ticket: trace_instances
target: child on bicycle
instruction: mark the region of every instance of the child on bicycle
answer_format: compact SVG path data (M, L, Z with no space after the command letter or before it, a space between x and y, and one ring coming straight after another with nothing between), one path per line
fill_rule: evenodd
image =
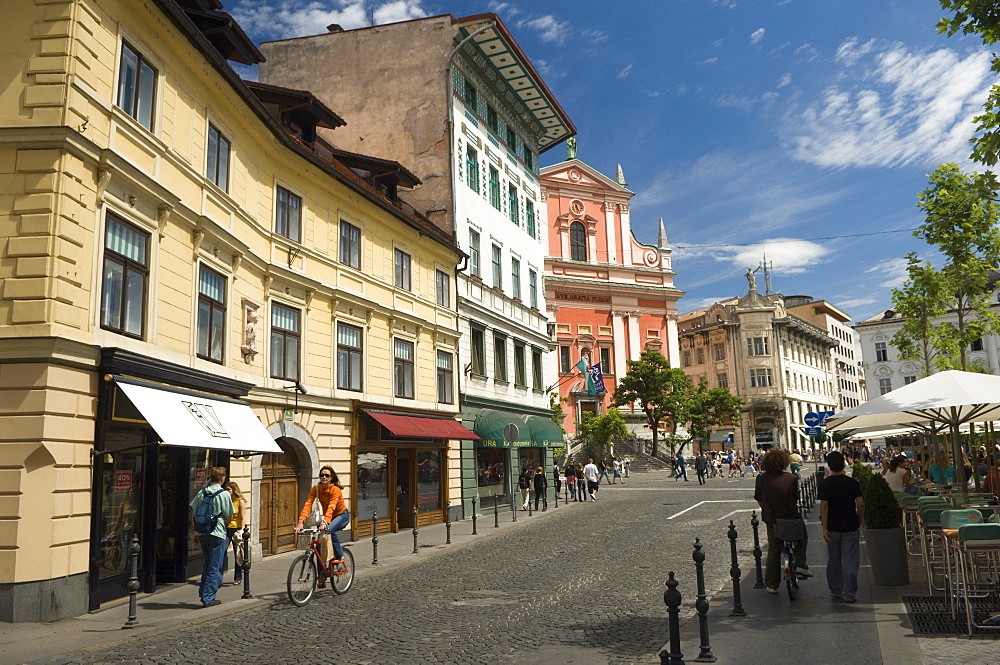
M336 473L331 466L324 466L320 469L319 484L311 489L309 496L302 509L294 531L298 532L302 530L306 519L312 510L313 503L318 499L323 509L323 523L319 526L320 530L329 533L334 551L334 563L339 562L343 559L343 548L336 532L345 528L350 523L350 515L344 500L342 491L343 487Z

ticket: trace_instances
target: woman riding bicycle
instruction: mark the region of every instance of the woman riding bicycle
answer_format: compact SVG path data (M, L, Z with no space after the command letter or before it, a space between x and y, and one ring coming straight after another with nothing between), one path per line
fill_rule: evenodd
M801 516L797 505L798 495L798 477L784 471L789 465L789 453L783 449L772 448L765 453L761 460L761 474L756 478L754 498L761 508L762 518L766 526L768 550L764 574L764 580L768 593L777 594L781 579L780 560L783 541L775 535L775 524L777 519L788 520L800 520ZM807 538L795 542L794 550L795 568L798 575L802 577L813 577L806 562Z
M350 521L350 514L344 501L342 491L343 487L336 473L331 466L324 466L320 468L319 483L311 489L309 496L302 509L295 530L297 533L303 529L305 520L309 515L312 509L313 503L318 498L323 509L323 522L320 526L321 531L325 530L329 533L334 551L334 563L342 560L344 556L342 545L336 532L346 527Z

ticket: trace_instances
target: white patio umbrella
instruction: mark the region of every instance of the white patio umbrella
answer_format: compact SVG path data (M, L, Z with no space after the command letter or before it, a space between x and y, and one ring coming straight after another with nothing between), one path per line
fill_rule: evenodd
M952 435L952 457L957 469L961 467L959 429L965 423L994 420L1000 418L1000 376L950 370L935 374L897 389L852 408L837 413L825 422L827 430L911 427L934 433L944 425L948 426Z

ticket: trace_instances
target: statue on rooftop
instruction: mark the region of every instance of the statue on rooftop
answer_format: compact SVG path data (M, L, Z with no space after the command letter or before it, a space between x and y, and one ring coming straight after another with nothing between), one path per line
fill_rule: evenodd
M571 137L567 139L566 146L567 160L576 159L577 155L577 142L576 137Z

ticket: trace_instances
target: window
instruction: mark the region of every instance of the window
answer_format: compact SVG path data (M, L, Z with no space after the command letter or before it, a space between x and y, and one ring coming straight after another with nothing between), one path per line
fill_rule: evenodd
M533 308L538 309L538 295L537 274L535 270L529 269L529 305Z
M486 114L486 118L488 129L495 133L499 132L499 117L495 109L491 106L487 104Z
M682 366L691 366L691 355L689 350L684 350L682 353Z
M406 340L394 339L394 372L395 396L399 398L414 399L414 343Z
M904 385L907 385L913 383L918 379L915 375L910 375L908 376L904 376Z
M357 269L361 268L361 232L359 228L345 221L340 221L339 248L339 261L344 264Z
M394 261L395 269L394 273L395 277L395 287L411 291L411 256L399 249L395 249L394 253L395 259Z
M759 368L757 369L751 369L749 373L750 377L750 383L751 387L769 387L773 385L773 381L771 369L767 368Z
M230 142L210 123L208 132L207 161L207 170L206 177L224 191L228 191L228 175L230 151Z
M478 153L471 145L467 145L466 158L466 181L468 186L478 193L480 184L479 174Z
M454 403L453 378L453 354L439 350L436 355L437 357L437 376L438 398L438 403L450 404Z
M101 327L141 339L144 331L144 314L147 288L148 266L147 248L149 236L121 220L108 214L106 223L101 312Z
M300 314L299 310L274 303L272 307L271 328L271 377L291 381L299 381Z
M508 189L508 214L510 221L519 226L519 218L518 195L516 186L511 183Z
M153 131L153 124L152 117L154 105L155 87L157 72L136 49L126 42L122 42L122 49L118 95L118 105L121 109L149 131Z
M485 329L474 324L471 327L470 343L471 349L471 370L474 375L485 376L486 365L485 344Z
M719 388L728 388L728 377L726 373L718 373L716 379L717 377L717 384Z
M572 223L570 227L570 247L572 260L587 261L587 254L585 230L583 223L577 221Z
M892 391L892 385L891 378L881 378L878 380L879 384L880 395L884 395Z
M719 361L724 360L726 356L724 343L715 343L713 346L714 360Z
M299 242L301 237L301 198L280 186L277 189L277 202L275 228L275 232L295 242Z
M974 352L979 351L984 351L984 345L981 337L973 341L970 346L970 350Z
M489 166L489 193L490 203L495 209L500 210L501 204L499 174L498 170L493 166Z
M875 342L875 353L877 362L882 361L888 361L887 344L884 342Z
M599 347L600 356L601 370L603 374L613 373L611 365L611 349L607 347Z
M223 363L223 355L226 309L225 301L226 281L222 275L202 265L199 272L199 285L197 327L197 356L219 363Z
M514 341L514 363L515 367L514 380L515 385L525 387L527 386L526 359L526 350L524 342Z
M541 350L532 348L532 387L536 390L543 390L543 378L542 355Z
M696 349L697 364L703 364L705 361L705 357L704 350L701 346Z
M478 94L476 89L468 79L464 79L464 98L467 109L471 111L474 115L477 114L478 108Z
M506 337L498 333L494 333L494 358L495 366L494 379L500 381L508 381L507 374Z
M747 339L747 352L749 356L762 355L769 355L769 346L767 337L754 337Z
M337 324L337 388L355 391L362 391L362 361L363 357L362 342L362 328L342 323Z
M534 204L526 198L525 201L525 208L526 228L528 235L535 239L536 235L536 225Z
M513 127L507 124L506 131L506 142L511 152L516 152L517 142L517 137Z
M532 152L530 148L527 143L523 143L523 160L527 171L534 172L534 157Z
M493 286L499 289L502 289L502 250L499 245L493 244L492 249Z
M450 307L450 277L448 273L440 270L436 270L435 275L435 281L436 299L437 305L444 307Z
M521 296L520 261L515 258L511 258L512 297L520 300Z
M480 252L480 235L477 231L470 229L469 234L470 266L471 274L477 276L481 276Z
M559 346L559 369L560 373L568 373L571 371L570 358L570 348L567 346Z

